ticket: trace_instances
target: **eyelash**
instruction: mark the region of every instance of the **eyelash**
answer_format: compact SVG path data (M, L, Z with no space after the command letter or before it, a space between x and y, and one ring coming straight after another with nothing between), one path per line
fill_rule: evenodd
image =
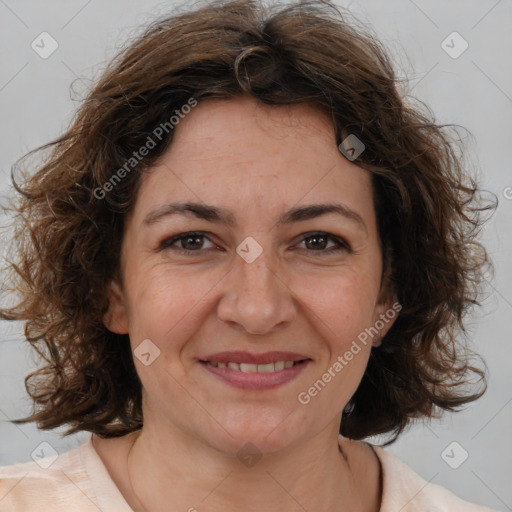
M309 238L318 237L318 236L326 238L333 241L337 244L337 247L320 250L312 250L304 249L309 252L325 253L329 254L336 253L343 251L351 253L352 251L348 243L340 238L325 232L312 232L304 235L303 236L299 243L302 243ZM158 248L157 251L161 251L172 247L174 243L184 239L196 236L205 238L212 242L205 232L198 232L194 231L179 234L163 241ZM189 255L201 253L202 249L194 250L189 250L181 248L173 248L181 254Z

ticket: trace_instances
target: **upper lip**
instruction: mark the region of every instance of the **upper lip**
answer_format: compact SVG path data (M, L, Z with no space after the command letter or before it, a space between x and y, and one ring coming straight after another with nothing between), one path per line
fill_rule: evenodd
M299 361L309 359L306 355L296 353L280 351L272 351L259 354L256 354L244 351L226 351L213 354L200 359L202 361L214 363L227 362L257 364L266 364L281 361Z

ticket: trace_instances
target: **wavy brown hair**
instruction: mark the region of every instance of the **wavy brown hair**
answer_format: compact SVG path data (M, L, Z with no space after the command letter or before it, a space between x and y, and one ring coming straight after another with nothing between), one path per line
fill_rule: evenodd
M481 397L486 387L486 371L472 362L473 352L467 347L466 313L480 301L485 269L493 269L484 248L477 240L489 203L483 204L475 179L466 174L457 142L445 125L437 125L429 108L401 94L391 60L376 38L347 13L326 0L267 6L253 0L212 3L151 22L143 34L116 55L80 106L68 131L56 140L34 151L43 151L45 158L34 173L15 177L26 159L19 160L11 176L17 194L5 208L13 213L14 235L6 269L8 290L17 296L16 304L0 309L1 319L24 321L26 339L41 357L41 366L25 378L26 388L34 404L31 415L16 422L34 421L42 430L67 425L66 434L83 430L110 437L123 435L142 427L141 385L134 366L128 336L109 332L101 321L108 306L106 290L109 279L119 279L119 257L125 219L134 205L143 174L173 142L172 130L108 192L98 192L160 126L192 98L199 102L212 98L228 99L246 93L269 105L309 103L330 116L338 145L348 133L356 135L367 147L355 163L372 173L376 212L385 268L403 310L379 347L373 349L362 381L343 412L340 433L355 440L382 433L394 433L393 442L413 418L432 418ZM478 391L472 390L474 376L481 385Z

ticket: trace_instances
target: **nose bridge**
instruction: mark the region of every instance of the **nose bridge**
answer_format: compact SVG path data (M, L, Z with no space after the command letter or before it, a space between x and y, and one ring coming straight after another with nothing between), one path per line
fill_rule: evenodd
M274 258L270 254L269 249L264 256L262 253L255 261L249 263L245 261L239 262L239 269L238 276L240 280L240 290L238 291L252 296L252 302L255 303L259 302L264 303L271 301L273 302L276 297L277 293L276 287L278 287L280 281L277 277L277 272Z
M261 334L271 331L278 326L291 320L294 310L293 301L289 290L285 284L285 276L279 277L279 269L283 268L278 264L277 256L273 253L271 248L267 246L252 262L250 258L244 259L243 251L234 264L236 268L232 270L229 285L229 291L221 300L219 307L219 316L224 322L240 324L248 333ZM242 243L240 249L246 248ZM251 247L249 252L255 248Z

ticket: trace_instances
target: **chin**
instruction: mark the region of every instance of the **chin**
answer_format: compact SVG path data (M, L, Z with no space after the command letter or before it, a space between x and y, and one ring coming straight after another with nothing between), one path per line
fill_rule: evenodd
M282 413L265 417L261 415L257 417L239 417L222 423L226 430L220 429L215 430L220 433L220 437L211 438L212 431L207 432L211 445L222 452L239 457L241 452L253 450L264 455L270 455L286 449L301 439L306 430L304 422L290 421L293 414L288 417Z

